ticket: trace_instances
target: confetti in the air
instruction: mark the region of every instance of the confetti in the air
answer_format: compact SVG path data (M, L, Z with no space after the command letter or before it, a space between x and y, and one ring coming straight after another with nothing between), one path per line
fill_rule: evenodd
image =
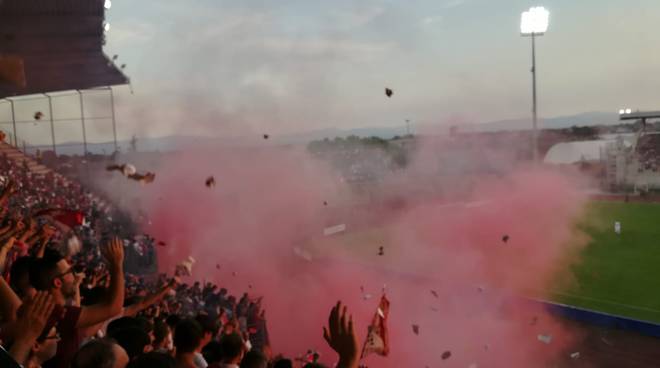
M439 297L438 293L434 290L430 290L431 294L436 298L440 298Z
M509 235L504 235L502 238L502 242L506 243L508 242L510 238Z
M393 94L393 90L389 88L385 88L385 93L388 98L392 98L391 97Z
M445 351L441 356L442 360L445 360L451 357L451 352L449 351Z
M210 188L213 187L215 187L216 181L215 183L215 178L212 176L211 176L207 178L205 182L205 185Z
M413 333L416 335L420 334L419 333L419 326L415 324L413 324L412 327Z
M268 134L264 134L263 137L263 139L267 140L268 138L269 140L269 135Z
M551 343L553 338L552 335L543 335L539 334L537 338L538 338L538 340L546 344L550 344Z
M380 245L378 255L381 256L385 255L384 254L384 248L385 247L381 246Z

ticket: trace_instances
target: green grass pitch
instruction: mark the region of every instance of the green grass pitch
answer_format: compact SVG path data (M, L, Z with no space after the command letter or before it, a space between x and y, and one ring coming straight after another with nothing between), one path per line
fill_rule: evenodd
M589 245L581 251L579 260L571 266L570 270L574 276L573 281L566 287L552 295L554 301L623 316L660 323L660 204L647 203L597 202L588 203L587 211L579 227L591 237ZM614 234L614 221L620 221L623 229L620 235Z

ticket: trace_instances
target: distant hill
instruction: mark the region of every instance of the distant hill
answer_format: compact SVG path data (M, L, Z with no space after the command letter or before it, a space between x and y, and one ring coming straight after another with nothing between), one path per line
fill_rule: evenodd
M269 141L273 144L305 144L313 140L354 135L362 137L376 136L386 139L407 134L406 128L402 126L395 127L369 127L344 130L333 128L314 130L281 136L271 136ZM174 151L186 147L211 147L217 145L246 145L257 144L254 137L236 138L202 137L182 136L168 136L155 138L138 138L138 151ZM597 112L587 112L574 115L539 119L539 129L560 129L575 126L612 125L620 123L617 113ZM526 130L531 128L531 117L527 118L503 120L473 124L463 124L458 126L458 132L488 132L506 130ZM426 134L430 132L437 134L447 134L450 126L428 125L418 125L412 127L412 133ZM58 146L58 154L82 154L82 142L69 142ZM105 143L88 143L88 151L95 153L111 153L114 148L111 142ZM127 141L120 141L119 145L122 152L126 152L131 144ZM41 149L49 149L49 146L45 146ZM35 149L27 149L31 152Z

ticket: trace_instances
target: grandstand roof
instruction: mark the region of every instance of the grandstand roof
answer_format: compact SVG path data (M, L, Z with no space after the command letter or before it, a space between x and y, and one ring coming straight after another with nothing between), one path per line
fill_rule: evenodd
M100 87L127 83L128 79L109 59L103 52L104 36L104 0L0 0L0 56L17 58L22 61L25 78L24 86L0 80L0 98L30 94Z
M585 141L565 142L559 143L551 147L544 159L544 163L559 164L571 164L586 161L596 161L600 160L601 154L601 150L605 148L608 143L613 142L612 140L594 140L590 141Z
M660 118L660 111L645 111L647 112L640 111L636 111L638 112L633 112L624 114L620 114L620 120L630 120L649 119L653 119Z

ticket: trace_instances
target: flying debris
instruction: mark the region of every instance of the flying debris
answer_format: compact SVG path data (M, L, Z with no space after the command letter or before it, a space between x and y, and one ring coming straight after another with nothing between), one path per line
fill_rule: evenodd
M510 238L508 234L507 236L506 233L502 238L502 242L507 243Z
M378 254L379 256L383 256L384 254L384 247L382 246L379 247L379 252Z
M412 327L413 332L415 335L419 335L419 326L415 324L413 324Z
M393 94L393 90L389 88L385 88L385 93L388 98L392 98L391 97Z
M121 172L124 176L128 176L133 175L137 173L137 170L135 166L129 163L125 163L127 164L123 164L117 165L118 164L108 165L106 168L107 171L117 171Z
M263 137L263 139L267 140L268 138L269 140L269 135L268 134L264 134Z
M551 343L553 338L552 335L543 335L539 334L537 337L539 341L540 341L546 344L550 344Z
M192 274L192 268L193 266L196 261L192 256L190 256L185 260L176 265L175 274L175 276L191 276Z
M434 290L430 290L431 294L436 298L440 298L439 297L438 293Z
M346 230L346 225L344 224L340 224L338 225L329 227L324 229L324 235L327 236L328 236L343 232Z
M205 182L206 187L210 188L215 187L216 183L214 178L215 177L211 176L207 178Z
M326 206L328 205L327 201L323 201L323 205Z
M155 179L156 176L155 173L148 172L144 174L138 174L138 173L127 176L129 179L137 181L143 184L145 184L152 183Z
M445 351L441 356L442 360L445 360L451 357L451 352L449 351Z
M36 120L41 120L43 118L44 114L42 112L38 111L36 113L35 111L34 118Z
M575 352L571 354L570 353L570 357L573 359L579 359L580 357L580 352Z
M165 246L167 245L166 242L162 241L160 241L156 244L160 246Z

